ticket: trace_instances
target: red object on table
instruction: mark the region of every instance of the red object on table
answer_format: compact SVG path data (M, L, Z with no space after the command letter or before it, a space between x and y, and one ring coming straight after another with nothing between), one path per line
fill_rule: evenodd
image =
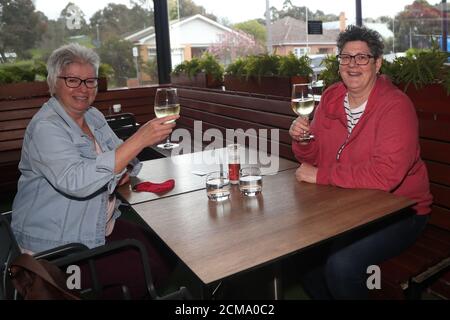
M175 184L175 180L171 179L168 180L161 183L145 182L140 183L135 185L133 189L134 191L141 192L145 191L147 192L160 193L172 190L174 188Z

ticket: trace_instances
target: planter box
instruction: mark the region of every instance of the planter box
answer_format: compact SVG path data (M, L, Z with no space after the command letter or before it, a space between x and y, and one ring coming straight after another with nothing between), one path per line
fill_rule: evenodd
M190 76L184 74L176 75L171 75L171 83L175 85L189 86L193 87L212 88L220 88L223 83L213 78L211 74L200 73L192 77L188 77Z
M46 81L36 81L34 82L25 82L6 84L0 84L0 100L11 100L24 98L44 96L50 96L49 89ZM98 91L99 92L107 91L107 79L103 77L99 78Z
M442 85L438 84L427 85L423 87L418 89L412 84L410 84L405 92L410 98L414 104L417 110L422 111L450 114L449 105L450 107L450 95L447 95L446 89ZM399 85L399 88L404 91L404 85Z
M224 80L226 90L246 92L277 96L290 97L293 84L308 82L308 78L296 76L289 77L267 76L259 77L248 77L250 78L225 75Z

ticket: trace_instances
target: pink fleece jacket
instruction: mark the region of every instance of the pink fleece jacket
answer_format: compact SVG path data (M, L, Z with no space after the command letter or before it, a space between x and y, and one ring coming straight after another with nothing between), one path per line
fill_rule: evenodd
M432 198L429 189L427 169L420 157L420 150L418 136L418 122L414 107L410 99L400 90L391 83L387 78L380 76L377 80L368 100L365 111L349 137L346 125L346 115L344 109L344 100L347 90L343 83L339 83L332 86L324 92L311 124L311 131L316 138L305 145L294 141L292 146L294 154L299 161L311 164L318 168L317 183L337 186L345 188L355 188L378 189L407 197L417 202L414 208L419 215L429 214ZM343 144L343 150L338 157L338 150Z

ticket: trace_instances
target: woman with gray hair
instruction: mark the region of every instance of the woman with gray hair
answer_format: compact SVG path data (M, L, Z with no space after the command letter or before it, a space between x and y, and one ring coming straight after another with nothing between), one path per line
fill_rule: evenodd
M293 152L301 164L296 173L297 181L337 186L345 188L378 189L411 199L417 204L402 214L395 215L395 221L384 222L367 229L338 238L333 244L323 263L310 270L304 280L304 284L313 297L346 299L367 298L369 293L367 284L369 267L376 265L400 253L413 243L423 229L428 219L432 197L430 193L426 166L420 157L418 137L418 122L414 106L408 97L385 77L378 74L382 64L383 44L379 33L364 27L350 26L337 38L339 69L342 81L330 87L324 92L311 124L302 117L296 118L290 129ZM310 131L314 134L314 141L304 141L302 137Z
M152 271L155 275L156 283L159 285L167 269L166 263L153 247L144 232L135 225L117 219L120 214L118 207L120 202L114 195L115 188L128 180L130 175L136 175L142 167L136 157L144 148L165 139L171 132L175 124L166 121L178 119L176 115L152 120L141 126L137 132L123 143L110 128L101 112L91 106L97 95L99 58L94 51L76 44L68 44L57 49L52 53L48 61L48 83L52 97L39 110L28 125L25 133L19 167L21 174L18 184L18 190L13 204L12 227L18 242L23 251L31 253L44 251L64 244L76 242L82 243L91 248L102 245L110 241L134 237L144 243L150 256ZM111 281L118 276L131 281L130 288L133 297L139 297L145 290L137 275L141 273L137 252L125 252L123 256L115 261L105 258L98 264L109 270ZM135 269L125 270L122 266L125 261Z

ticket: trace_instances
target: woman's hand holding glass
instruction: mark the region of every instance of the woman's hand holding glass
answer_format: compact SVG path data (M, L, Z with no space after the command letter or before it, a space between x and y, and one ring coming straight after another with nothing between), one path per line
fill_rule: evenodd
M306 143L310 140L306 139L304 137L308 137L310 133L310 125L309 120L301 116L298 117L298 118L293 121L289 130L290 135L294 140L299 141Z
M303 83L299 84L295 84L292 86L291 107L296 114L300 116L299 118L295 120L299 125L304 127L301 136L295 132L295 137L291 134L293 138L299 141L308 141L315 138L309 131L309 116L313 113L315 106L315 100L312 83Z
M173 115L160 118L155 118L149 121L142 126L138 131L139 135L141 136L141 140L145 147L153 145L167 138L171 133L173 129L176 125L175 120L179 119L179 115Z

